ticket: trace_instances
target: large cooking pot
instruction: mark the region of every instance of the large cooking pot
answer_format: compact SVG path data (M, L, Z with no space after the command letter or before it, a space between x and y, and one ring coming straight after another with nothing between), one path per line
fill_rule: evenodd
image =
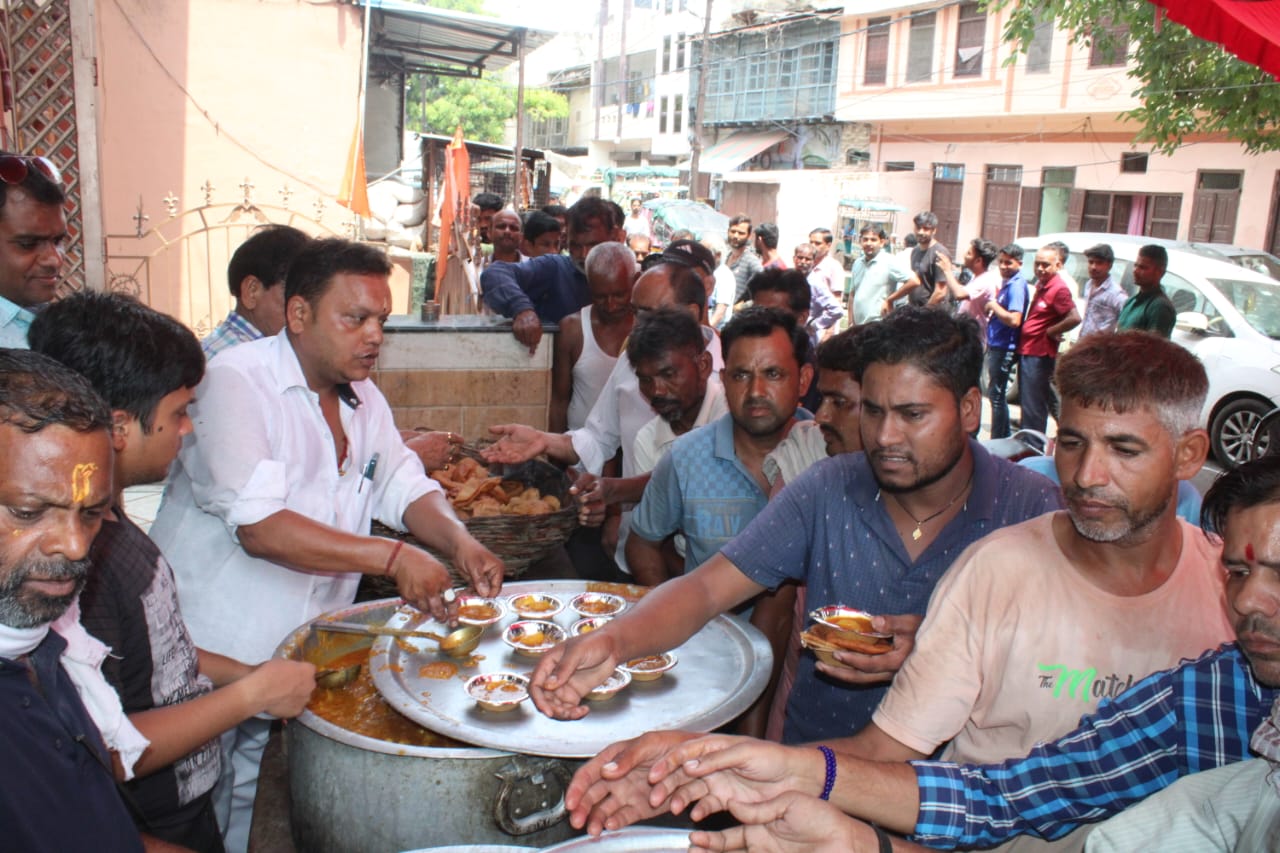
M285 727L294 841L300 851L371 853L460 844L498 844L545 847L575 835L566 818L562 796L578 763L471 747L418 747L372 738L341 727L307 710ZM277 648L276 656L322 664L371 643L371 638L311 631L310 622L297 629ZM401 603L400 599L383 599L327 613L321 619L384 625Z

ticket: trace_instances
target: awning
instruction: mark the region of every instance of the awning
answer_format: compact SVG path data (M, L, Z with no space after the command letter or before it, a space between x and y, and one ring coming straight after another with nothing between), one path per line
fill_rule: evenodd
M789 136L787 131L739 132L734 134L703 151L699 165L700 172L718 174L734 171L743 163ZM686 161L678 167L687 170L690 164Z
M1150 0L1156 5L1164 9L1170 19L1184 26L1198 37L1221 44L1230 53L1280 79L1280 0Z
M521 39L526 53L548 42L555 33L504 23L503 19L440 9L400 0L353 0L358 5L367 5L373 9L370 46L371 64L408 73L426 73L453 76L479 77L484 70L503 68L516 60Z

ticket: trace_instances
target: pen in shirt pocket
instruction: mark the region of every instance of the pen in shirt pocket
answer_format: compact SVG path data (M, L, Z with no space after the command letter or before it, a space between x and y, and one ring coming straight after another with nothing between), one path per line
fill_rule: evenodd
M358 486L357 493L362 492L363 485L366 480L371 482L374 478L380 456L376 451L363 468L361 474L361 480Z

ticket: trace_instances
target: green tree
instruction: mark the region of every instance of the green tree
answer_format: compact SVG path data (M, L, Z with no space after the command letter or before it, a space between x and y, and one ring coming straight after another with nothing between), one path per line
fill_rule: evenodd
M1251 154L1280 149L1280 136L1275 125L1280 112L1280 83L1263 71L1234 57L1219 45L1194 36L1186 28L1167 19L1158 20L1156 6L1135 0L986 0L987 11L1009 10L1004 39L1025 52L1038 23L1052 16L1055 28L1071 31L1074 42L1088 47L1096 40L1100 50L1115 49L1114 32L1101 22L1128 27L1132 60L1131 75L1137 84L1134 94L1142 104L1123 115L1140 125L1139 139L1168 154L1177 149L1187 135L1197 133L1224 133L1240 142Z
M409 127L422 132L449 135L461 124L466 139L492 143L502 143L505 123L516 115L517 90L494 74L486 74L478 79L437 75L413 75L409 78L406 110ZM534 120L567 117L568 101L564 96L551 90L526 88L524 104L526 116ZM425 5L455 11L486 15L483 0L417 0Z

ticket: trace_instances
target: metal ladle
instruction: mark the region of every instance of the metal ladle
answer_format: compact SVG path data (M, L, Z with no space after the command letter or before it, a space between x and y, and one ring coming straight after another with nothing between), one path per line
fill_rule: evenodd
M362 664L357 663L349 666L333 669L318 670L315 674L315 679L317 686L326 689L338 689L345 686L358 677Z
M438 643L441 650L450 657L464 658L477 648L484 633L484 626L465 626L454 631L443 637L433 632L418 630L401 629L341 622L316 622L312 627L316 630L373 636L389 636L403 638L421 638L430 639Z

